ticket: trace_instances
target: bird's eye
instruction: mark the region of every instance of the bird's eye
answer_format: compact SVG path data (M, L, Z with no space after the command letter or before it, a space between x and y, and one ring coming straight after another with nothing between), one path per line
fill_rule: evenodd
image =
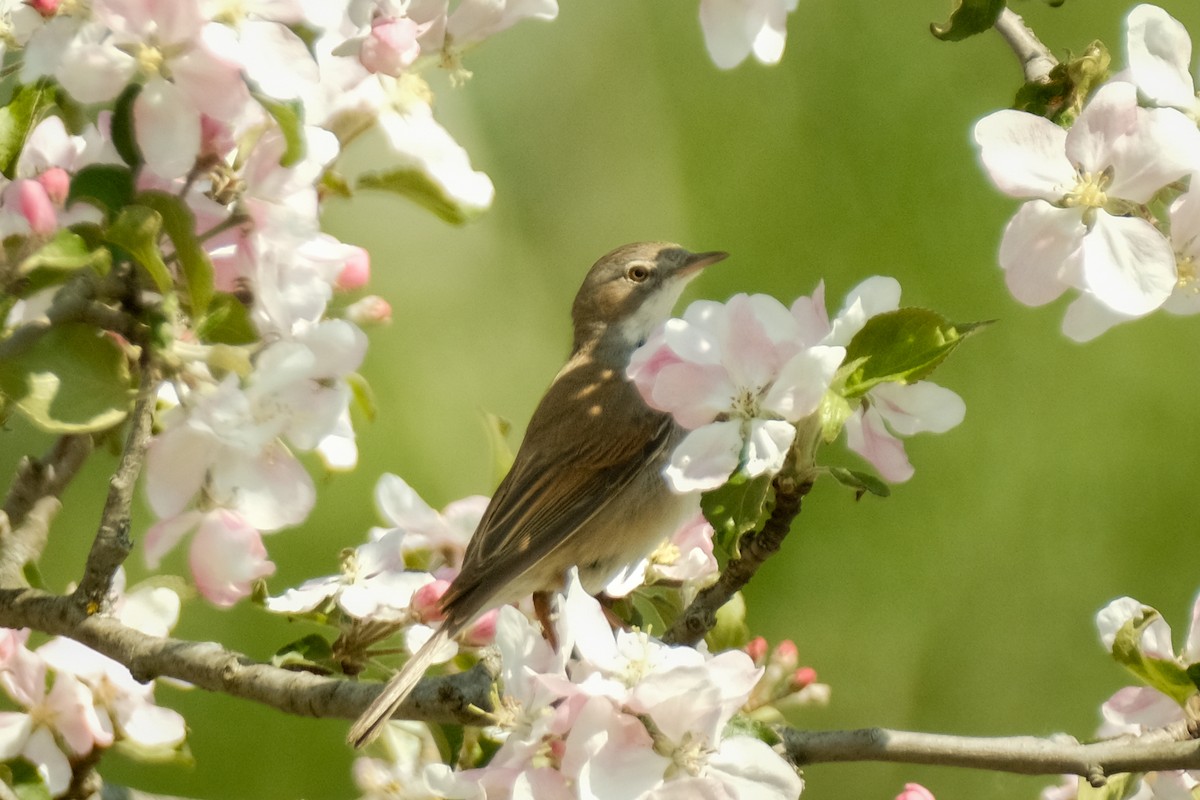
M651 273L650 268L644 264L639 263L628 266L626 273L626 277L630 280L636 283L641 283L648 279Z

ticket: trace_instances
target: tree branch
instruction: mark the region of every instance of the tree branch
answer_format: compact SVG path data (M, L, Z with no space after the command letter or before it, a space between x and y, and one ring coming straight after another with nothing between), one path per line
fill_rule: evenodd
M73 595L76 603L91 614L105 609L113 576L134 546L129 535L132 501L137 479L143 465L146 449L151 433L151 424L158 391L159 374L147 348L143 348L141 380L138 397L129 420L129 431L120 461L109 483L109 489L98 531L87 558L83 576Z
M776 505L761 531L744 535L740 541L740 557L728 564L716 583L700 592L690 605L679 615L662 638L665 643L693 645L697 642L715 625L717 612L733 595L744 587L766 560L778 550L789 531L793 520L799 514L802 498L812 489L812 479L799 480L787 474L786 470L778 475L773 482Z
M64 435L58 439L48 454L40 459L23 458L18 466L0 515L0 586L15 586L24 583L23 572L25 565L38 559L45 547L50 523L60 507L59 496L81 468L92 451L92 438L88 435Z
M171 677L208 690L268 705L288 713L308 717L354 719L364 710L383 685L288 670L257 661L212 642L195 642L145 634L103 614L88 615L71 596L59 596L32 589L0 589L0 627L32 629L73 639L127 666L136 679L144 682L160 677ZM395 716L441 723L487 724L492 687L499 669L496 658L486 658L469 671L453 675L424 678Z
M1200 768L1200 745L1186 723L1181 722L1140 736L1125 736L1084 745L1069 736L1046 738L1023 736L986 738L953 736L876 728L842 731L802 731L787 729L782 732L786 755L798 766L817 763L868 761L963 767L1030 775L1074 774L1084 777L1094 786L1102 786L1108 776L1123 773Z
M994 26L995 30L1003 37L1020 61L1027 83L1045 83L1049 78L1050 72L1059 62L1026 24L1023 18L1008 8L1004 8Z

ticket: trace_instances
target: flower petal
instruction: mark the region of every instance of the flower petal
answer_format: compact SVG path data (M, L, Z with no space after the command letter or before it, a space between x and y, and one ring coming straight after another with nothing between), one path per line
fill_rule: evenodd
M1081 255L1084 281L1097 300L1118 313L1135 316L1147 313L1161 306L1171 294L1177 282L1175 258L1171 245L1153 225L1144 219L1132 217L1115 217L1100 211L1087 234L1083 237Z
M1155 104L1175 107L1185 110L1194 108L1197 100L1194 83L1189 72L1192 47L1188 33L1181 23L1159 7L1143 3L1134 8L1127 17L1126 28L1127 57L1131 74L1140 91Z
M1041 199L1023 204L1006 228L1000 245L999 264L1005 271L1006 284L1016 300L1031 306L1043 305L1059 297L1071 284L1065 277L1071 270L1070 261L1080 246L1085 230L1078 210L1056 208Z
M673 452L670 463L663 473L676 491L682 493L712 489L721 486L738 466L742 449L741 422L730 420L708 424L690 432Z
M1007 109L992 113L980 120L974 128L974 138L980 149L980 156L985 169L999 190L1011 196L1024 198L1031 197L1054 201L1062 197L1075 183L1075 171L1065 152L1067 132L1047 119L1025 112Z

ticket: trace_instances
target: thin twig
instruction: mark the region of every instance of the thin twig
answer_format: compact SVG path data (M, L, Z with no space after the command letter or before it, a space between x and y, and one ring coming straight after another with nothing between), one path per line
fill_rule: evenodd
M784 472L774 479L775 506L769 518L760 531L744 535L740 541L740 558L730 562L716 583L701 591L664 634L663 641L669 644L695 644L715 625L717 611L747 584L764 562L779 549L800 509L802 499L812 488L812 480L798 480Z
M129 431L121 458L109 484L109 489L97 534L87 558L83 576L73 595L76 602L90 613L95 613L105 608L113 576L132 550L132 540L129 535L132 501L137 479L143 465L146 449L151 433L151 424L159 386L158 370L147 347L143 352L141 382L137 399L129 420Z
M83 465L93 449L91 436L84 434L69 434L59 437L49 452L40 459L23 458L19 464L4 503L3 510L14 529L22 525L27 514L42 497L59 496Z
M91 436L71 434L60 437L47 455L40 459L23 458L17 468L0 516L0 586L16 586L25 584L23 572L26 564L38 561L45 547L50 523L61 507L58 497L78 472L92 451Z
M59 596L32 589L0 590L0 628L31 628L52 635L67 636L127 666L137 680L144 682L160 677L171 677L204 689L265 704L288 713L309 717L356 719L383 686L379 683L366 683L290 670L259 662L214 642L197 642L147 635L103 614L89 615L69 596ZM485 725L491 705L490 696L499 667L496 658L486 658L471 670L450 676L426 677L397 713L395 717L449 723Z
M994 26L995 30L1003 37L1020 61L1027 83L1045 83L1049 78L1050 72L1059 63L1046 45L1042 43L1021 17L1009 8L1004 8Z
M1181 722L1140 736L1125 736L1084 745L1069 736L1043 738L1028 736L1000 737L967 737L875 728L845 731L813 731L783 730L785 753L797 766L818 763L866 761L951 766L1032 775L1072 774L1085 777L1095 785L1103 785L1105 777L1121 773L1200 768L1200 741L1191 738L1186 723Z

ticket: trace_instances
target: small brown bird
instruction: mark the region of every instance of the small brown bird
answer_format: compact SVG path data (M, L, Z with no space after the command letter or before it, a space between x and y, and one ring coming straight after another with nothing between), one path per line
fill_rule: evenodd
M440 602L446 618L433 637L412 656L349 730L348 741L357 748L371 740L421 679L435 651L487 609L562 586L565 573L577 564L584 589L595 594L622 568L643 556L675 530L690 506L687 499L670 491L661 472L683 433L670 416L649 408L624 374L631 355L671 312L685 285L704 267L727 257L725 252L692 253L672 243L636 243L617 248L600 259L589 271L573 304L574 340L571 357L555 378L534 413L510 471L498 487L468 545L461 571Z

